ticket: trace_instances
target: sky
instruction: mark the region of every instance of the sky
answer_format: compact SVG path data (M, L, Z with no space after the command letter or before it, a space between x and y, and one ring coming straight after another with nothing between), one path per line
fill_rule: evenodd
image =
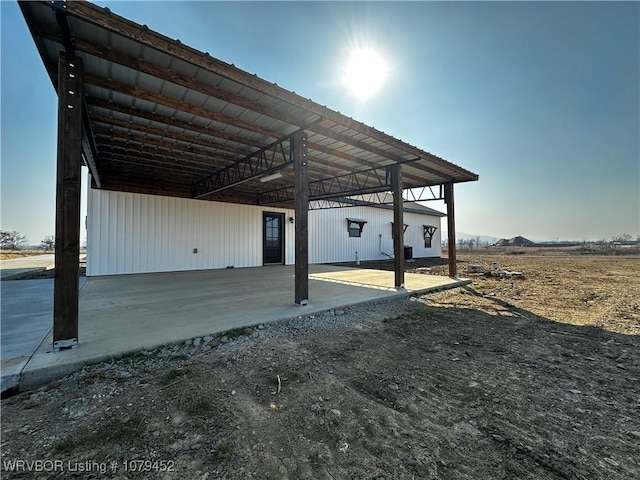
M302 95L479 174L480 181L455 185L456 231L505 238L522 235L533 240L598 240L625 233L640 236L640 2L363 2L353 3L333 2L95 2L123 16ZM1 1L1 206L0 229L21 231L33 245L55 231L56 96L16 2ZM363 101L345 88L341 77L352 50L369 47L385 61L389 72L380 90ZM429 202L430 207L445 210L441 202Z

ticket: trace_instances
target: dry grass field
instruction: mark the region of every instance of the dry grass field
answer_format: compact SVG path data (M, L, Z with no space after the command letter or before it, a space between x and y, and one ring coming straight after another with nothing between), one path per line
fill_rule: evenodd
M40 473L36 478L310 479L640 479L640 262L637 258L589 257L552 258L519 255L483 256L460 254L460 275L470 265L500 262L502 268L523 272L523 279L474 276L470 287L408 299L350 308L345 311L232 332L221 338L150 351L91 367L33 392L19 394L2 401L2 478L35 478L33 473L9 471L6 461L50 459L62 462L61 471ZM443 271L446 260L418 260L408 267L429 275ZM95 465L90 473L77 473L77 465Z
M0 260L10 260L24 257L29 256L40 255L46 253L52 253L51 251L47 251L42 249L30 249L26 250L0 250Z

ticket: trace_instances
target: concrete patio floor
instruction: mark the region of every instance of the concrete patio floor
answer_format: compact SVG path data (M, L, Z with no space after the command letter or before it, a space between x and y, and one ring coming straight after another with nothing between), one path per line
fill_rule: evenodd
M55 259L54 254L42 254L0 261L0 278L4 280L29 272L37 271L41 271L53 268Z
M292 266L284 266L95 277L89 277L80 292L79 347L57 353L52 351L52 334L50 330L22 370L20 376L20 390L25 390L72 372L87 364L102 361L128 353L238 328L302 316L361 303L456 287L468 284L468 280L421 274L406 274L406 289L393 288L393 272L350 268L325 265L310 265L309 304L303 307L294 304L294 272ZM48 317L53 318L49 306Z

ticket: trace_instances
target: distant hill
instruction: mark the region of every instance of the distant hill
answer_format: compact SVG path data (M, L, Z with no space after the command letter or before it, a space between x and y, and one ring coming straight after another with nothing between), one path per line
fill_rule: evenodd
M535 243L528 239L521 236L517 236L509 239L501 239L496 242L496 245L501 246L531 246Z

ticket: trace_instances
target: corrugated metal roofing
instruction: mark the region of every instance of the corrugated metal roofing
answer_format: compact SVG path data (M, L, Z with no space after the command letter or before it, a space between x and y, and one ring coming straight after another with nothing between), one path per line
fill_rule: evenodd
M88 2L21 2L20 6L55 89L57 83L58 53L65 50L65 30L56 17L55 11L64 13L76 55L83 60L87 111L96 146L94 162L103 188L190 197L194 183L301 129L307 131L309 182L319 182L338 176L403 163L403 185L406 189L478 180L476 174L255 76L191 48ZM294 185L290 166L277 181L261 183L256 178L204 198L254 204L261 193ZM373 183L362 186L369 189L381 186Z

